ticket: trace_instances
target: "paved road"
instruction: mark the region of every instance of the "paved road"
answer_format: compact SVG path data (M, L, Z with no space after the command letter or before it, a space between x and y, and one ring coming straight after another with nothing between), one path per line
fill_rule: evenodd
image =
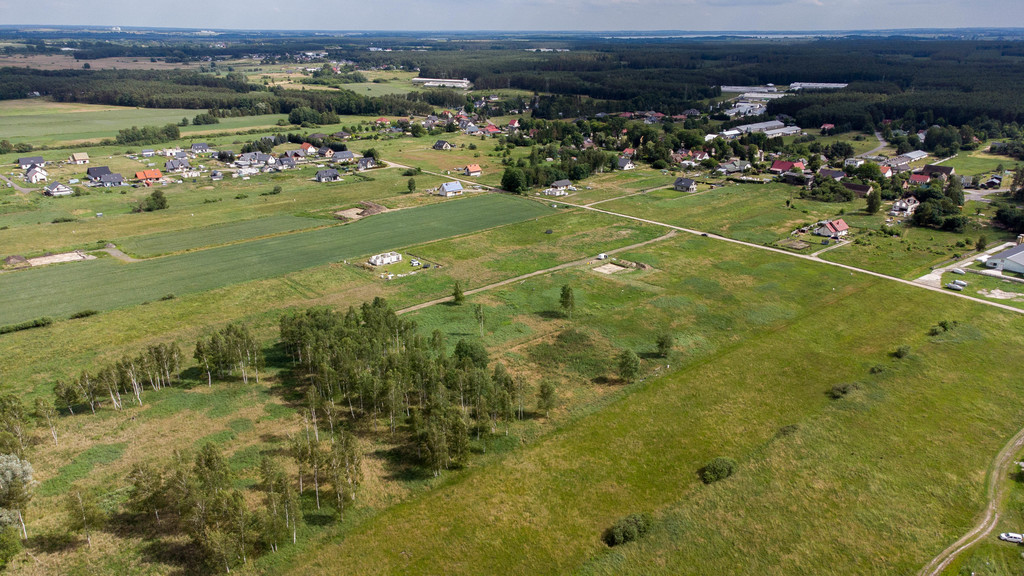
M869 151L857 156L861 157L870 156L874 156L878 154L882 150L890 144L884 140L883 136L880 132L876 131L874 134L879 143L877 147Z
M981 190L964 190L964 197L965 201L976 201L985 203L989 203L992 201L987 196L994 194L1005 193L1009 191L1008 187L999 189Z
M581 265L592 263L595 257L590 257L565 263L549 268L532 272L477 288L465 291L464 295L471 295L514 283L523 281L529 278ZM670 230L668 233L653 239L604 252L609 255L638 248L649 244L663 241L676 235L676 230ZM397 314L403 314L447 302L452 301L453 297L449 296L425 302L398 310Z
M943 267L936 268L927 274L914 280L915 283L937 287L942 287L942 274L954 268L964 268L968 266L980 256L986 254L990 255L1008 248L1013 247L1015 243L1009 242L1008 243L1000 244L981 253L974 254L969 257Z
M999 509L1004 496L1004 481L1016 455L1024 445L1024 428L1009 441L997 455L989 470L987 487L988 503L978 523L962 537L934 558L919 572L919 576L938 576L964 551L979 541L991 534L998 522L1000 514Z
M104 248L97 251L99 251L107 253L116 259L128 263L138 262L142 260L133 258L115 247L111 248Z
M6 175L0 174L0 179L7 183L11 185L16 192L23 194L30 194L34 190L25 188L21 186L15 182L11 181Z

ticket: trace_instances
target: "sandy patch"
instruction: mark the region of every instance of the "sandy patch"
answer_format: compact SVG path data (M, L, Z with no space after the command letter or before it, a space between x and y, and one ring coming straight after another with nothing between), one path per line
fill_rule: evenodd
M978 291L979 295L1001 300L1015 300L1017 301L1024 300L1023 295L1019 293L1008 292L997 289L983 289Z
M365 201L360 203L361 207L354 208L333 212L334 215L346 221L354 221L361 218L387 212L391 210L382 205L371 202Z
M39 266L57 263L96 259L96 257L91 255L80 252L68 252L70 253L65 253L29 259L28 261L31 266Z
M601 266L594 268L593 270L600 273L605 274L612 274L626 270L626 268L613 263L608 263Z

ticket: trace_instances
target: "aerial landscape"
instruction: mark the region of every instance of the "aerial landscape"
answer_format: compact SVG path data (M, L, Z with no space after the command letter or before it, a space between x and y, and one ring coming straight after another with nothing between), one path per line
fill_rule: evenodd
M1004 576L1024 574L1024 31L1004 26L1024 18L1024 7L1000 0L894 4L883 23L868 19L884 2L715 2L678 7L656 2L495 3L490 14L390 0L338 20L315 17L329 8L250 5L244 14L188 2L179 14L42 1L0 26L0 572L23 575L400 574L844 574Z

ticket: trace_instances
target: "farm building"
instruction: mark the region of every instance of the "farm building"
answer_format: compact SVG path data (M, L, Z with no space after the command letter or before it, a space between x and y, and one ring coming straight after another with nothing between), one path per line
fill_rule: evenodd
M1002 271L1006 271L1018 273L1024 273L1024 243L994 255L989 258L985 263L986 267Z
M44 188L44 195L55 197L72 195L73 191L70 187L59 182L54 182Z
M840 238L847 235L849 227L843 219L837 219L835 220L828 220L820 222L818 226L814 231L815 235L833 238Z
M88 153L82 152L78 152L76 153L72 153L69 158L69 163L78 165L79 164L89 164L90 160Z
M674 184L674 189L678 191L692 192L696 192L697 188L697 184L694 180L687 178L679 177L681 178L677 178Z
M318 182L335 182L340 180L340 176L337 170L333 169L318 170L314 178Z
M466 176L473 177L480 176L482 173L482 168L477 164L467 165L464 171Z
M389 252L380 254L369 257L369 263L374 266L379 266L386 265L402 261L402 255L396 252Z
M450 182L446 182L441 185L438 190L438 196L450 197L463 194L463 188L460 182L456 181L452 181Z

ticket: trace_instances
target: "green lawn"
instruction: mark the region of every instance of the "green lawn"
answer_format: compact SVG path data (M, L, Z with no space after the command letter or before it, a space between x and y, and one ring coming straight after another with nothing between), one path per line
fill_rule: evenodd
M179 295L204 291L240 282L272 277L315 266L529 219L551 212L541 204L508 196L488 195L379 215L347 225L269 238L131 264L123 264L107 258L89 262L32 269L0 276L0 324L10 324L41 316L64 316L85 309L105 310L155 300L169 294Z
M996 171L996 168L1001 165L1007 169L1011 169L1016 165L1016 161L1008 157L988 154L983 151L961 151L957 156L942 163L942 165L954 167L958 175L962 175L981 176L991 174Z

